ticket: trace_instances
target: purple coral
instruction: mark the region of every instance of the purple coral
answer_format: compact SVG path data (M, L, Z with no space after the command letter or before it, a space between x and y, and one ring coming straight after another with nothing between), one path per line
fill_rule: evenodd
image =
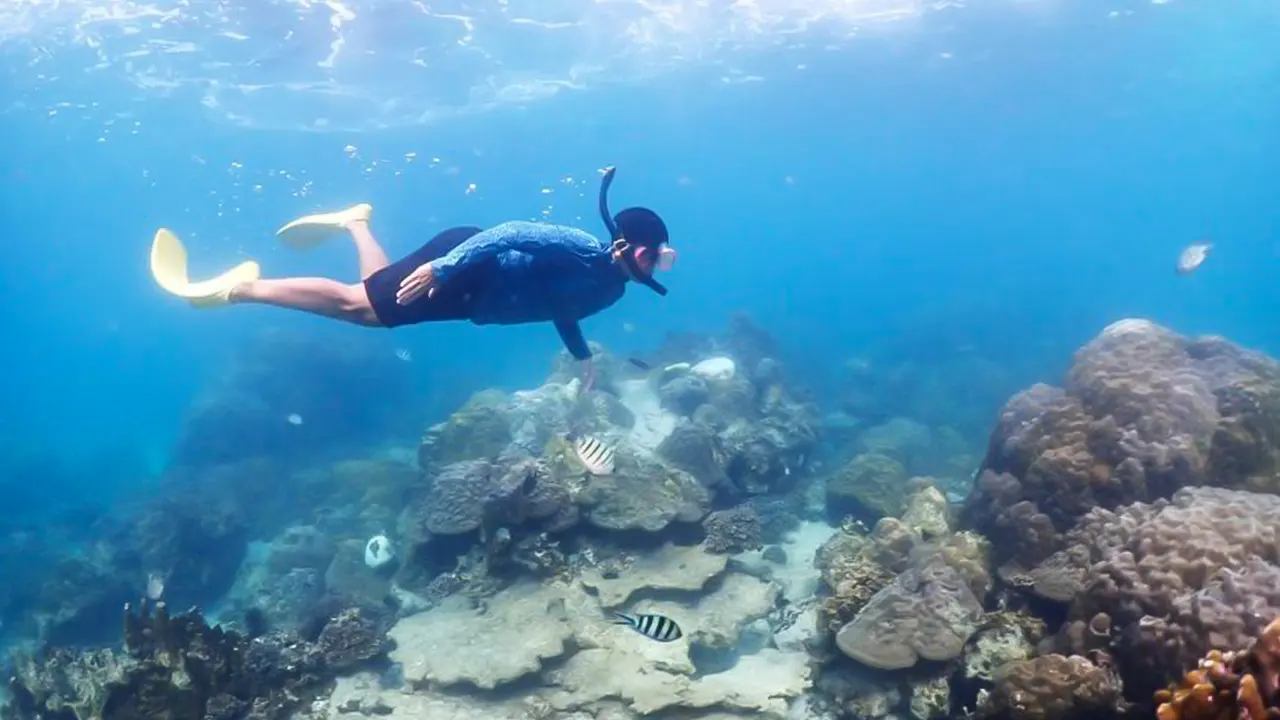
M1079 351L1062 390L1037 384L1008 402L992 435L982 476L964 511L963 524L993 538L1001 563L1013 560L1028 568L1065 546L1063 534L1093 507L1111 508L1168 496L1187 485L1218 485L1280 491L1275 479L1280 463L1280 366L1263 356L1243 350L1219 338L1187 339L1148 321L1128 320L1113 324Z
M1280 532L1275 519L1280 516L1280 497L1218 488L1200 487L1180 489L1171 500L1135 504L1112 511L1095 508L1067 536L1068 548L1054 555L1029 573L1045 582L1059 581L1062 595L1074 595L1069 621L1055 641L1061 649L1084 654L1098 645L1091 636L1107 634L1102 643L1114 652L1131 697L1147 696L1191 667L1208 649L1237 650L1247 646L1268 620L1280 614Z

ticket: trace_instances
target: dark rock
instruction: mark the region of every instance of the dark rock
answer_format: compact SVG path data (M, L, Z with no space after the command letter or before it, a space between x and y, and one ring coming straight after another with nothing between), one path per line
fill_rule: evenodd
M355 669L363 663L384 655L389 648L389 642L375 621L365 618L359 609L353 608L344 611L332 619L320 634L316 644L329 668L336 672L345 672Z
M705 380L699 376L691 374L686 374L677 377L664 384L660 389L659 395L662 406L672 412L682 416L691 416L697 408L708 400L710 395L709 389Z
M711 553L736 553L760 548L762 544L761 539L762 528L760 518L751 506L741 506L726 510L713 512L704 519L703 524L706 534L704 545Z

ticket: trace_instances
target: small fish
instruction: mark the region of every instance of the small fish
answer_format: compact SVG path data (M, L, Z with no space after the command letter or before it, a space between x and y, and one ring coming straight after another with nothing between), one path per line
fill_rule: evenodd
M638 358L632 357L628 358L628 362L634 366L642 370L647 371L651 370L652 366L647 362Z
M654 614L640 614L630 615L616 612L614 624L627 625L646 637L659 642L670 642L681 638L683 634L678 624L673 620L662 615Z
M521 485L520 492L525 496L532 495L537 488L538 484L538 474L535 468L531 468L525 477Z
M407 362L412 362L412 355L410 351L404 348L397 348L395 351L395 356L402 361Z
M1207 258L1213 246L1210 242L1193 243L1183 249L1178 258L1176 269L1177 275L1187 275L1195 271Z
M147 598L153 602L157 602L162 598L165 588L165 578L161 573L153 572L148 574L146 593Z
M590 436L580 438L574 443L574 447L576 455L590 473L596 475L606 475L611 474L614 468L615 449Z
M303 419L300 415L296 413L292 413L286 417L286 421L290 424L295 426L299 426L303 424Z

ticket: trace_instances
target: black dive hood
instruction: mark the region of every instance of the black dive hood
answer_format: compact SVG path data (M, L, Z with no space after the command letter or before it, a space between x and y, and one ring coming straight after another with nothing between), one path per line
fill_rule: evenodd
M619 251L622 259L634 279L660 295L665 296L669 292L663 285L654 279L652 273L647 273L641 270L637 263L633 253L628 251L632 244L622 233L608 207L608 192L614 177L616 168L611 166L604 171L599 192L599 210L602 219L610 234L614 250ZM656 247L652 249L655 254L654 268L656 267L657 253L661 247Z

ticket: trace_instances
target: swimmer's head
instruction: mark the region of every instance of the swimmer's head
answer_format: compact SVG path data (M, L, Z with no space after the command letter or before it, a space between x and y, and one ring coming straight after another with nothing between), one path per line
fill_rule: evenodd
M643 275L648 276L659 270L664 271L670 270L676 258L676 251L669 247L669 237L667 227L659 215L650 209L639 207L634 207L621 210L614 218L617 234L628 243L628 250L635 264L631 269Z
M629 278L648 287L661 295L667 295L667 289L653 278L656 271L670 269L675 259L674 251L667 247L669 238L665 223L654 211L641 207L628 208L612 216L608 207L608 192L615 173L615 168L610 167L603 172L599 196L599 208L602 220L610 232L615 258L623 266Z

